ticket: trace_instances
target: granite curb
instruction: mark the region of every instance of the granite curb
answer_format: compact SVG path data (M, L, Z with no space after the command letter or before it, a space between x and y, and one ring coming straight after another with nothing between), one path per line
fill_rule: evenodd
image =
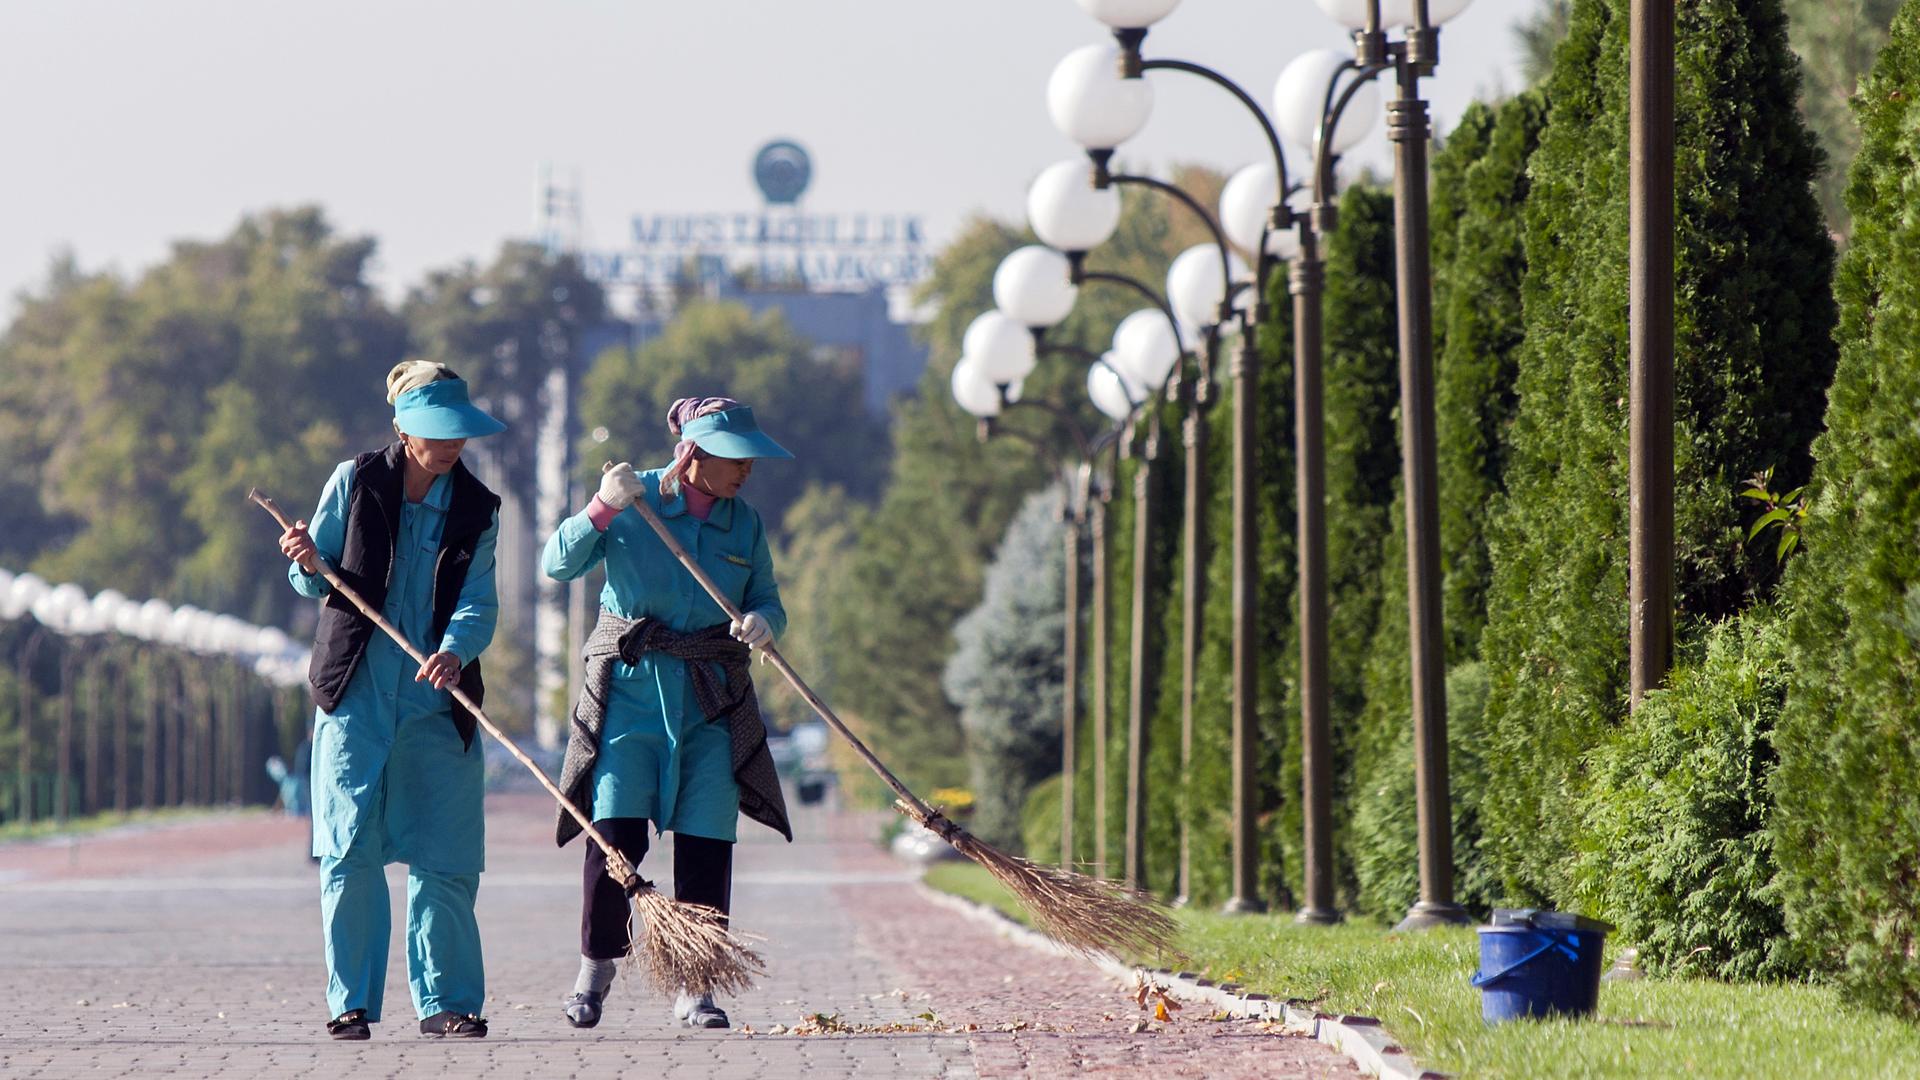
M932 888L921 881L917 887L928 900L991 928L1001 937L1027 947L1057 955L1083 959L1124 984L1156 986L1178 1000L1203 1004L1234 1017L1281 1023L1287 1030L1307 1035L1347 1055L1363 1073L1391 1080L1445 1080L1447 1074L1422 1069L1375 1017L1326 1014L1296 1002L1274 1000L1263 994L1247 992L1233 984L1219 984L1191 973L1131 965L1109 955L1080 954L1011 919L989 906Z

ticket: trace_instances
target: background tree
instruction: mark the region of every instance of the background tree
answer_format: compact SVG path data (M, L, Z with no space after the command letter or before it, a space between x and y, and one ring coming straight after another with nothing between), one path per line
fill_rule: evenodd
M259 622L289 623L297 602L283 580L285 562L260 531L258 519L239 510L248 485L275 491L296 505L316 497L330 468L351 451L386 441L388 411L381 396L384 372L403 355L404 329L364 279L375 246L370 239L337 237L319 209L305 208L247 217L221 241L176 243L170 257L131 283L57 268L46 295L27 298L0 346L0 390L8 419L1 434L37 479L38 510L22 516L35 530L8 531L7 545L49 578L196 604Z
M1526 328L1506 482L1491 522L1492 581L1483 651L1489 665L1490 781L1484 809L1489 847L1512 897L1549 901L1563 885L1564 854L1573 847L1584 754L1626 714L1627 31L1624 0L1575 0L1569 37L1554 58L1548 123L1530 166L1524 294ZM1778 0L1734 0L1683 7L1677 23L1676 603L1683 640L1765 595L1778 572L1772 548L1744 544L1741 479L1772 463L1790 484L1805 476L1833 358L1829 243L1810 189L1820 159L1795 107L1799 80Z
M548 374L556 365L589 351L591 332L605 321L604 291L583 270L574 256L550 254L537 243L507 242L487 267L468 262L429 273L425 281L409 290L403 310L418 357L446 364L471 383L476 398L508 424L508 429L484 444L484 452L500 467L501 490L510 496L529 499L536 486L536 451Z
M953 631L957 645L943 674L943 688L960 712L976 799L971 828L990 842L1019 848L1021 811L1032 785L1059 771L1064 625L1063 491L1056 486L1030 495L1011 523L986 573L981 604L959 621Z
M1816 184L1830 227L1842 237L1852 230L1845 197L1849 168L1861 142L1861 130L1848 106L1862 77L1871 69L1875 57L1887 38L1889 25L1901 0L1785 0L1790 38L1803 66L1804 80L1801 106L1829 161Z
M1518 48L1522 77L1528 86L1536 86L1545 80L1551 71L1555 52L1559 44L1567 36L1573 0L1539 0L1533 12L1514 23L1512 30L1514 41Z
M1847 190L1856 232L1838 276L1841 355L1817 455L1813 498L1804 524L1804 553L1795 557L1788 583L1793 677L1777 745L1781 763L1771 789L1778 802L1777 845L1788 924L1817 964L1837 971L1852 995L1911 1016L1920 1015L1920 887L1920 724L1914 705L1920 694L1920 558L1920 430L1913 422L1920 381L1912 346L1920 332L1920 273L1911 256L1920 242L1920 221L1913 213L1913 177L1920 172L1920 3L1907 2L1894 21L1891 38L1857 100L1864 141Z
M734 397L753 407L767 429L795 455L794 460L759 462L748 499L761 511L770 529L782 530L787 511L811 484L836 485L856 499L872 496L888 453L884 426L864 411L860 370L816 358L812 345L793 331L777 311L755 315L739 304L698 301L684 305L659 336L632 350L613 348L600 356L586 377L581 406L583 429L606 428L607 442L598 444L590 434L581 444L582 469L596 477L602 460L628 460L644 471L668 463L676 441L666 427L666 409L679 397L717 395Z

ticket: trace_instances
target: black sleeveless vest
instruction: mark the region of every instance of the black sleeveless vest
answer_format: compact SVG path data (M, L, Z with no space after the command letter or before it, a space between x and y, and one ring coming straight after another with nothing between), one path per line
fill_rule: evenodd
M355 457L342 555L337 568L340 578L377 611L385 605L404 498L404 444L397 442L382 450ZM450 500L433 578L432 646L437 647L455 611L479 538L491 524L501 500L467 470L464 463L457 462L450 474ZM339 593L331 592L322 603L309 670L309 685L314 702L325 712L336 710L373 636L382 632ZM477 657L463 668L459 686L477 705L483 702L484 688ZM453 721L469 751L478 725L473 717L456 699L452 705Z

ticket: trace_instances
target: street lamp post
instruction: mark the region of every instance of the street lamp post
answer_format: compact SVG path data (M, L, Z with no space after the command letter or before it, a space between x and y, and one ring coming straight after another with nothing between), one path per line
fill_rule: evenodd
M34 707L32 666L35 654L45 639L48 630L43 626L36 626L29 636L19 656L16 673L18 693L17 713L18 742L16 819L22 823L32 823L34 809L31 786L32 732L32 719Z
M1329 672L1329 616L1324 427L1323 300L1325 279L1324 242L1336 222L1334 170L1339 154L1355 145L1371 128L1372 108L1353 113L1358 122L1341 125L1356 97L1372 92L1368 75L1362 71L1342 85L1341 78L1355 67L1337 54L1323 51L1303 54L1282 71L1275 88L1275 112L1287 140L1308 149L1311 162L1310 205L1306 214L1291 215L1296 226L1288 283L1293 305L1299 612L1304 904L1295 917L1304 924L1332 924L1342 918L1335 904L1332 829L1332 764ZM1251 232L1251 221L1237 227ZM1270 227L1281 227L1277 214Z
M1674 350L1674 86L1674 0L1633 0L1630 11L1630 413L1630 706L1637 709L1645 694L1662 683L1670 662L1673 636L1674 439L1673 418Z
M1400 364L1400 402L1408 582L1412 704L1416 763L1416 812L1419 841L1420 897L1397 928L1407 930L1464 923L1468 916L1453 900L1450 799L1448 788L1444 644L1440 595L1432 326L1432 295L1428 218L1428 144L1432 133L1426 102L1419 97L1419 79L1433 73L1438 61L1439 24L1462 11L1470 0L1399 0L1395 14L1407 20L1403 39L1390 42L1383 29L1380 0L1316 0L1325 11L1354 30L1354 63L1367 79L1389 69L1395 73L1395 96L1387 107L1388 135L1395 149L1395 238Z

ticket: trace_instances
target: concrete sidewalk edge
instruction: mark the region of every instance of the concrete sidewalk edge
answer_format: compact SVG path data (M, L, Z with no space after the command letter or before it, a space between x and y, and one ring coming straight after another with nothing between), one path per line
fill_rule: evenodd
M953 911L993 929L1000 936L1023 946L1056 955L1084 960L1121 982L1156 986L1178 1000L1202 1003L1237 1018L1258 1019L1281 1023L1289 1030L1306 1034L1346 1055L1363 1073L1389 1080L1445 1080L1447 1074L1422 1069L1392 1038L1378 1018L1327 1014L1295 1002L1277 1002L1262 994L1244 992L1233 984L1220 985L1191 973L1134 966L1108 955L1091 955L1075 952L989 906L932 888L921 881L917 889L930 902Z

